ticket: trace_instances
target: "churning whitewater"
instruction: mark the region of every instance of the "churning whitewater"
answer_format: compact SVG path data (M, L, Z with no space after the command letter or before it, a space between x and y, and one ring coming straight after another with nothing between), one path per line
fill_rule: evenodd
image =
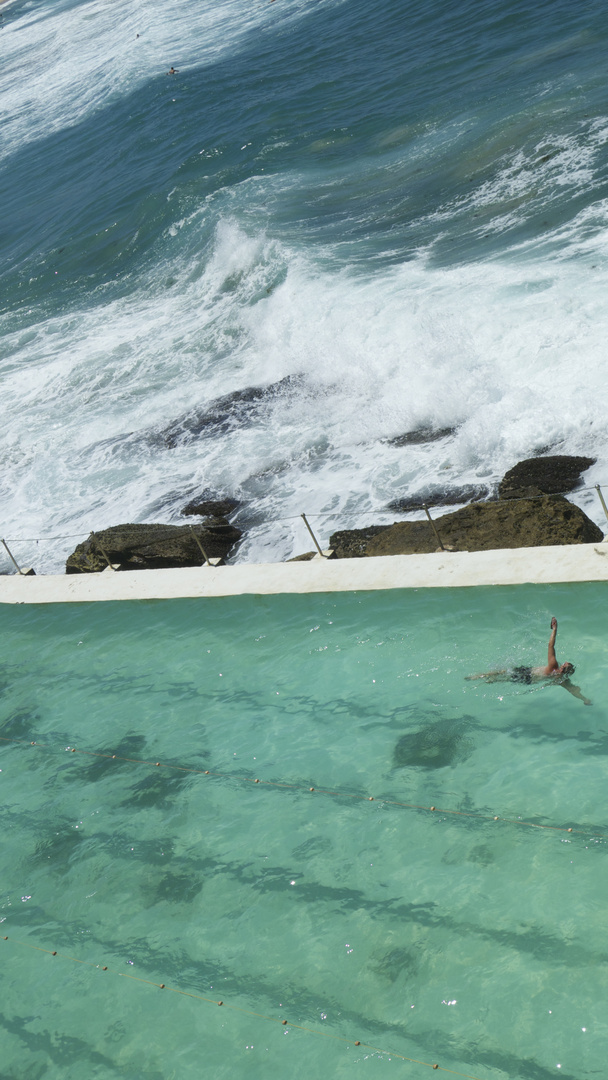
M592 484L608 484L608 381L605 374L608 225L608 117L604 73L608 16L600 3L467 3L390 1L379 10L357 0L224 0L216 3L85 0L13 0L0 6L2 41L0 379L3 421L0 433L1 531L22 563L60 573L67 553L92 530L128 521L184 522L179 511L193 496L234 497L241 505L233 522L246 531L237 560L270 561L287 558L310 546L299 514L309 514L323 543L334 530L396 519L388 503L434 489L493 485L516 461L539 452L583 454L597 459L574 498L598 524L606 526ZM423 428L446 433L432 442L397 444L395 438Z

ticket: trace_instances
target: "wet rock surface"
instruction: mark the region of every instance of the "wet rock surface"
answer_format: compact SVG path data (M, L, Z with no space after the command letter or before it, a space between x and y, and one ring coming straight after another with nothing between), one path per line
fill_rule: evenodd
M181 511L181 514L185 516L195 516L227 518L237 510L242 504L236 499L228 497L213 499L204 494L201 497L192 499Z
M352 558L363 557L368 553L367 549L370 542L393 526L371 526L363 529L342 530L332 534L329 540L329 548L333 550L337 558Z
M603 540L602 531L583 511L561 496L544 496L539 498L475 503L433 520L443 545L455 550L476 551L509 548L591 543ZM428 521L415 521L332 534L329 543L339 558L435 552L438 547L436 535Z
M259 415L263 415L264 409L282 398L289 399L304 386L305 380L301 375L290 375L281 380L265 386L247 387L215 399L203 407L194 409L159 432L154 433L151 441L169 448L187 444L199 438L223 435L248 425Z
M409 445L418 445L438 441L441 439L453 436L456 432L458 428L452 427L439 429L435 429L431 427L423 427L386 440L388 445L399 447Z
M394 500L387 504L387 509L396 512L404 512L423 509L426 507L456 505L486 499L492 495L491 489L486 485L466 485L456 488L443 488L432 486L412 495Z
M563 497L562 492L576 489L582 483L581 474L595 463L595 459L579 456L554 455L527 459L519 463L506 473L499 486L497 499L487 485L467 485L456 488L444 488L434 485L412 495L391 501L387 508L396 512L418 511L427 507L448 505L467 501L468 505L453 513L433 518L435 528L445 549L470 551L600 542L603 538L602 530L581 510ZM430 553L438 549L437 537L428 519L335 532L328 542L338 558L404 554Z
M228 523L227 519L215 518L212 523L177 526L162 524L127 524L114 526L94 533L85 541L77 546L66 562L66 574L93 573L105 570L109 561L120 566L120 570L134 570L201 566L205 562L197 538L209 558L225 558L233 546L241 537L241 531Z
M264 386L253 386L234 391L190 410L164 427L143 428L97 441L81 452L84 457L100 452L121 455L128 451L138 453L148 446L160 451L188 445L197 440L218 437L254 424L266 421L275 407L290 404L296 395L304 389L313 394L315 389L301 375L295 374Z
M579 456L554 455L543 457L535 457L521 461L507 472L500 483L498 491L500 499L511 499L536 496L542 494L561 494L574 490L582 484L581 474L595 463L597 459Z

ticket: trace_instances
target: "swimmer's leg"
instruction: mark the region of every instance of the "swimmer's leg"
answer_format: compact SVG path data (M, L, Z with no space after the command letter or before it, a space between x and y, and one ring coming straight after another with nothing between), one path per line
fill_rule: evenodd
M467 681L478 680L482 679L487 682L492 683L490 682L508 681L510 677L507 669L500 669L500 670L476 674L464 677Z

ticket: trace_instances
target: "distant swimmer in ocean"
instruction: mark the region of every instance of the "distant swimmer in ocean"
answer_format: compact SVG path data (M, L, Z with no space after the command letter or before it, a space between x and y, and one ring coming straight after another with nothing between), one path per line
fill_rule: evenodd
M499 682L508 681L525 684L537 683L551 681L561 686L574 696L583 701L586 706L593 703L583 695L579 687L570 682L570 677L575 671L574 665L568 661L559 666L555 652L555 644L558 625L555 616L551 620L551 633L548 645L548 658L546 666L533 667L521 666L482 673L464 677L468 680L476 680L481 679L487 682Z
M179 73L179 71L173 67L171 67L167 73L171 75L173 75Z

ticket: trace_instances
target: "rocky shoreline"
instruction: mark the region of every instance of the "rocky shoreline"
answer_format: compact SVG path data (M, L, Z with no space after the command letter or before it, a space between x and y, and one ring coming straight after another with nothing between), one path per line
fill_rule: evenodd
M329 543L337 558L428 553L443 549L453 551L479 551L497 549L592 543L603 540L602 532L583 511L563 497L558 495L516 500L500 500L473 504L430 521L406 521L383 527L337 532L330 537Z
M592 458L555 455L525 459L505 474L495 494L491 493L482 501L475 494L467 505L454 512L430 520L398 522L388 526L371 526L363 529L338 531L331 536L329 544L337 558L430 553L438 550L469 551L591 543L603 540L602 530L580 509L562 495L581 486L581 474L596 462ZM449 505L449 493L437 494L435 503L422 497L418 508L426 509L431 505Z
M66 561L66 574L100 572L110 566L114 569L133 570L190 567L213 561L216 565L224 560L233 546L242 536L241 530L231 526L225 517L214 517L196 525L176 526L161 524L123 524L92 533L87 540L78 545Z
M566 499L563 494L582 486L581 474L596 462L590 458L555 455L525 459L506 473L495 492L485 486L438 490L437 485L412 497L390 503L387 509L406 511L427 510L427 520L405 521L334 532L329 541L332 558L355 558L402 554L422 554L439 550L466 551L592 543L603 540L602 530L578 507ZM188 503L180 513L200 520L188 525L146 524L122 524L92 533L69 556L65 565L67 574L98 573L110 567L117 571L196 566L206 563L222 564L235 550L244 533L228 520L239 510L239 500L226 496L211 499L203 496ZM458 510L431 519L427 508L464 503ZM426 430L401 437L406 442L433 438ZM310 550L288 561L308 561L318 553Z

